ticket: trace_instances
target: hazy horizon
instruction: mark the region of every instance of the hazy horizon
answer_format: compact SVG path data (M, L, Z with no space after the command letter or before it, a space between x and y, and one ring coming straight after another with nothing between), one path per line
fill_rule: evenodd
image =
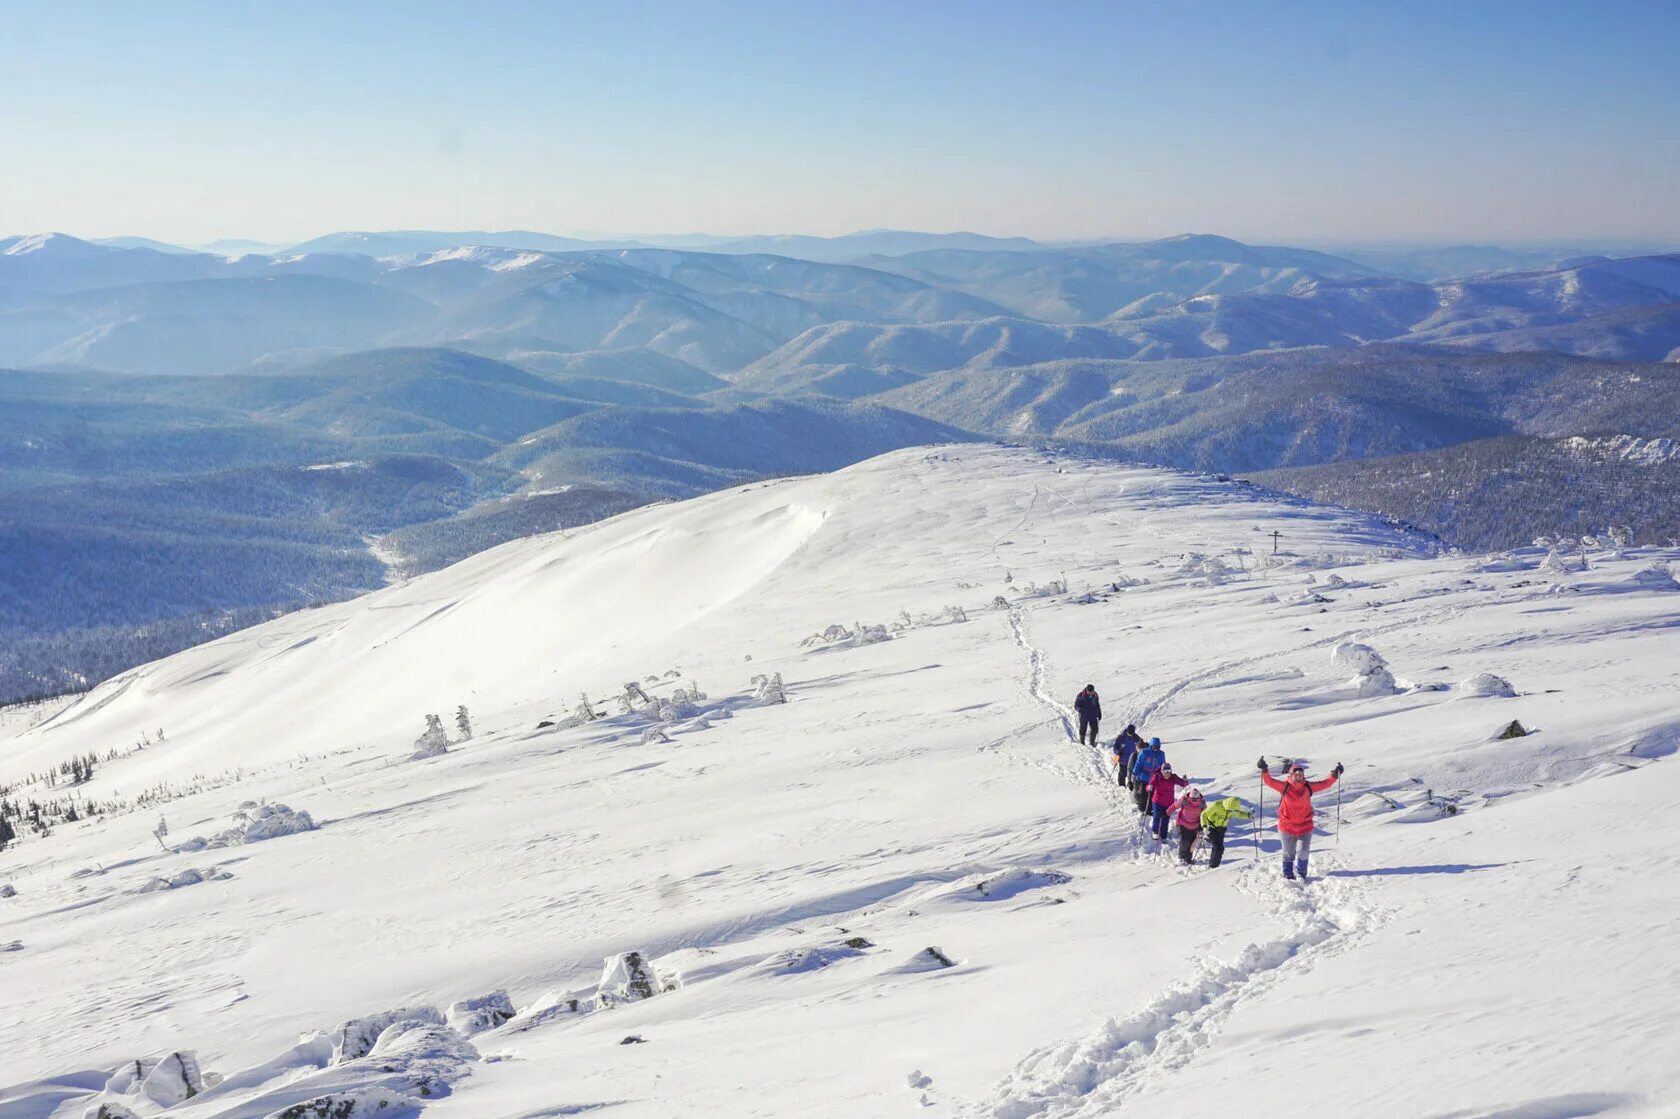
M1257 4L1211 12L1186 6L849 5L836 9L653 3L603 10L495 3L463 11L428 2L272 9L23 4L9 11L7 66L0 70L10 161L28 171L0 182L0 224L9 233L59 231L90 238L137 235L190 246L230 237L291 244L335 230L702 230L830 236L871 229L959 230L1051 241L1141 240L1203 230L1253 243L1320 245L1592 244L1680 242L1680 74L1668 54L1680 35L1680 5L1628 2L1592 12L1501 3L1356 11L1314 3Z

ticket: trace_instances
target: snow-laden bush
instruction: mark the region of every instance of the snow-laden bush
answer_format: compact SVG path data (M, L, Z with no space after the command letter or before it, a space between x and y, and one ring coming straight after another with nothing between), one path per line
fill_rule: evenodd
M202 1074L195 1050L171 1052L163 1057L141 1058L119 1067L105 1083L103 1092L113 1095L125 1095L143 1098L164 1109L174 1107L219 1082L220 1078Z
M1334 646L1331 651L1332 664L1339 670L1356 675L1363 675L1387 666L1386 660L1369 645L1344 641Z
M1002 595L998 595L993 598L991 605L994 609L1005 610L1009 609L1009 604L1006 598Z
M893 639L893 634L886 625L854 623L855 628L850 629L840 624L833 624L801 641L801 647L834 646L859 646L883 642Z
M1466 679L1460 685L1461 692L1469 696L1509 698L1514 697L1517 693L1510 681L1491 673L1483 672Z
M640 738L640 745L663 744L673 741L664 732L659 724L645 728Z
M622 714L628 715L651 709L656 710L657 706L637 682L628 680L623 686L622 692L617 698Z
M178 854L241 845L316 829L317 825L307 811L295 811L285 804L256 804L247 801L233 817L235 826L206 838L194 837L173 848Z
M444 1016L435 1008L426 1005L394 1009L373 1015L347 1020L334 1031L332 1042L333 1048L331 1063L336 1065L368 1055L386 1030L398 1023L445 1025Z
M1393 694L1397 689L1397 683L1384 658L1369 645L1344 641L1334 646L1331 651L1332 664L1339 670L1353 673L1351 683L1360 699Z
M1654 590L1669 590L1680 589L1680 582L1677 582L1670 567L1660 562L1654 562L1642 568L1633 575L1632 579L1637 585Z
M1358 697L1363 698L1391 695L1397 691L1397 682L1391 671L1383 666L1372 671L1355 677L1352 682L1357 689Z
M757 707L787 703L782 675L778 672L770 675L755 675L750 682L754 689L754 702Z
M467 1036L498 1028L516 1015L506 990L498 990L482 996L458 1001L452 1004L446 1014L447 1024L462 1035Z
M1324 586L1328 588L1342 588L1347 586L1347 581L1338 574L1333 572L1327 576L1324 582Z
M602 975L597 987L595 1002L596 1008L603 1009L619 1004L643 1000L680 989L681 983L680 976L673 971L661 971L638 950L604 958Z
M137 1113L123 1104L113 1101L103 1101L85 1111L83 1119L139 1119Z
M1539 566L1538 570L1543 573L1550 574L1567 574L1572 570L1562 554L1553 547Z
M136 889L135 893L149 893L176 889L208 881L231 879L232 873L223 868L211 865L203 868L191 868L180 871L168 878L154 877Z

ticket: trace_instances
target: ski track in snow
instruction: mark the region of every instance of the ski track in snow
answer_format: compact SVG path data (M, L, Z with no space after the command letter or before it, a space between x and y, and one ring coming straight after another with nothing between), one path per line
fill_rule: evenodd
M1085 1119L1117 1113L1156 1084L1185 1068L1211 1046L1224 1025L1242 1005L1312 967L1322 958L1349 950L1386 915L1368 899L1368 888L1345 879L1320 879L1304 886L1286 883L1264 862L1245 866L1238 878L1238 889L1269 904L1273 915L1291 924L1289 932L1270 940L1250 944L1231 961L1205 960L1191 980L1168 989L1126 1018L1111 1018L1086 1036L1052 1045L1031 1053L998 1087L991 1101L959 1110L966 1119ZM1334 857L1319 856L1320 867L1337 864Z

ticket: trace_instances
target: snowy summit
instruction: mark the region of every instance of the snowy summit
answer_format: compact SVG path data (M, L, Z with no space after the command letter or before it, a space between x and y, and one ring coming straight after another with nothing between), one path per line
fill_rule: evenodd
M69 704L0 713L0 785L27 813L0 855L0 1117L208 1119L943 1115L1060 1119L1114 1115L1657 1116L1680 1114L1679 1048L1680 876L1673 851L1646 836L1678 799L1679 551L1615 546L1467 557L1369 517L1214 478L1018 449L963 445L896 452L832 474L749 485L507 545L350 602L299 612L122 674ZM1112 768L1111 743L1128 723L1159 747L1204 816L1238 797L1219 867L1198 844L1157 843ZM1306 882L1283 878L1275 791L1261 784L1261 760L1281 783L1296 762L1315 785ZM1074 698L1089 682L1101 700L1096 746L1076 741Z

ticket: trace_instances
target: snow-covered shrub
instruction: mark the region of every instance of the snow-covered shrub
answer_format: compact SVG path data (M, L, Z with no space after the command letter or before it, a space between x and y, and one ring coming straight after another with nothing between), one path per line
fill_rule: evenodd
M952 605L946 607L940 616L941 620L951 624L968 622L968 618L965 611L959 606Z
M914 954L891 971L900 974L915 974L955 967L958 962L937 946L928 946Z
M1513 686L1508 680L1491 673L1483 672L1466 679L1460 685L1460 690L1469 696L1511 698L1517 694Z
M428 714L426 718L426 729L414 742L415 749L411 758L416 760L436 756L447 752L448 740L440 715Z
M447 1024L462 1035L469 1036L499 1027L514 1017L515 1012L506 990L498 990L482 996L455 1002L448 1009L446 1016Z
M140 893L148 893L176 889L208 881L223 880L233 878L232 873L223 868L212 865L204 868L190 868L178 872L169 878L155 877L139 887L133 892Z
M474 736L467 706L463 705L458 706L455 717L457 727L461 742L469 740Z
M597 1008L604 1009L618 1004L642 1000L680 989L681 979L675 972L662 972L638 950L604 958L603 972L597 987L595 1002Z
M628 680L623 686L622 692L617 698L622 714L629 715L641 710L656 709L658 707L637 682Z
M316 829L317 825L307 811L295 811L285 804L256 805L247 801L234 816L235 826L206 838L194 837L177 846L174 851L181 853L235 846Z
M1638 570L1632 578L1635 583L1643 587L1658 590L1669 590L1680 589L1680 582L1677 582L1671 569L1663 563L1654 562Z
M1334 646L1331 651L1332 664L1339 670L1356 675L1363 675L1387 666L1386 660L1369 645L1344 641Z
M1200 573L1207 557L1203 553L1195 552L1187 552L1182 555L1180 564L1177 569L1180 574L1196 574Z
M173 1052L164 1056L138 1059L119 1067L105 1083L104 1090L107 1094L143 1097L162 1108L171 1108L199 1094L219 1081L218 1077L206 1077L201 1071L195 1050Z
M998 595L993 598L991 605L995 609L1006 610L1010 607L1007 600L1003 595Z
M1386 665L1386 660L1370 646L1351 642L1342 642L1333 647L1331 653L1332 663L1339 670L1354 673L1350 683L1356 690L1358 697L1365 698L1393 694L1397 689L1396 679Z
M1396 679L1389 669L1380 667L1371 672L1357 676L1352 680L1361 699L1394 694L1397 689Z
M1341 588L1347 586L1347 581L1337 573L1332 572L1325 578L1324 585L1327 588Z
M1548 554L1539 566L1539 571L1548 574L1567 574L1572 570L1562 555L1554 548L1549 550Z
M669 743L673 741L664 732L660 725L654 725L646 728L640 738L640 745L645 745Z
M139 1119L138 1115L131 1109L120 1103L113 1101L104 1101L84 1112L84 1119Z
M379 1014L348 1020L334 1031L331 1063L336 1065L368 1055L384 1032L397 1023L445 1025L444 1017L436 1008L428 1006L416 1006L390 1010Z
M756 706L765 706L787 703L782 675L778 672L770 675L761 674L753 676L751 683L755 690L754 701Z
M372 1116L386 1114L400 1115L414 1111L415 1102L405 1095L382 1088L364 1088L351 1090L330 1092L303 1102L283 1108L265 1119L368 1119Z

